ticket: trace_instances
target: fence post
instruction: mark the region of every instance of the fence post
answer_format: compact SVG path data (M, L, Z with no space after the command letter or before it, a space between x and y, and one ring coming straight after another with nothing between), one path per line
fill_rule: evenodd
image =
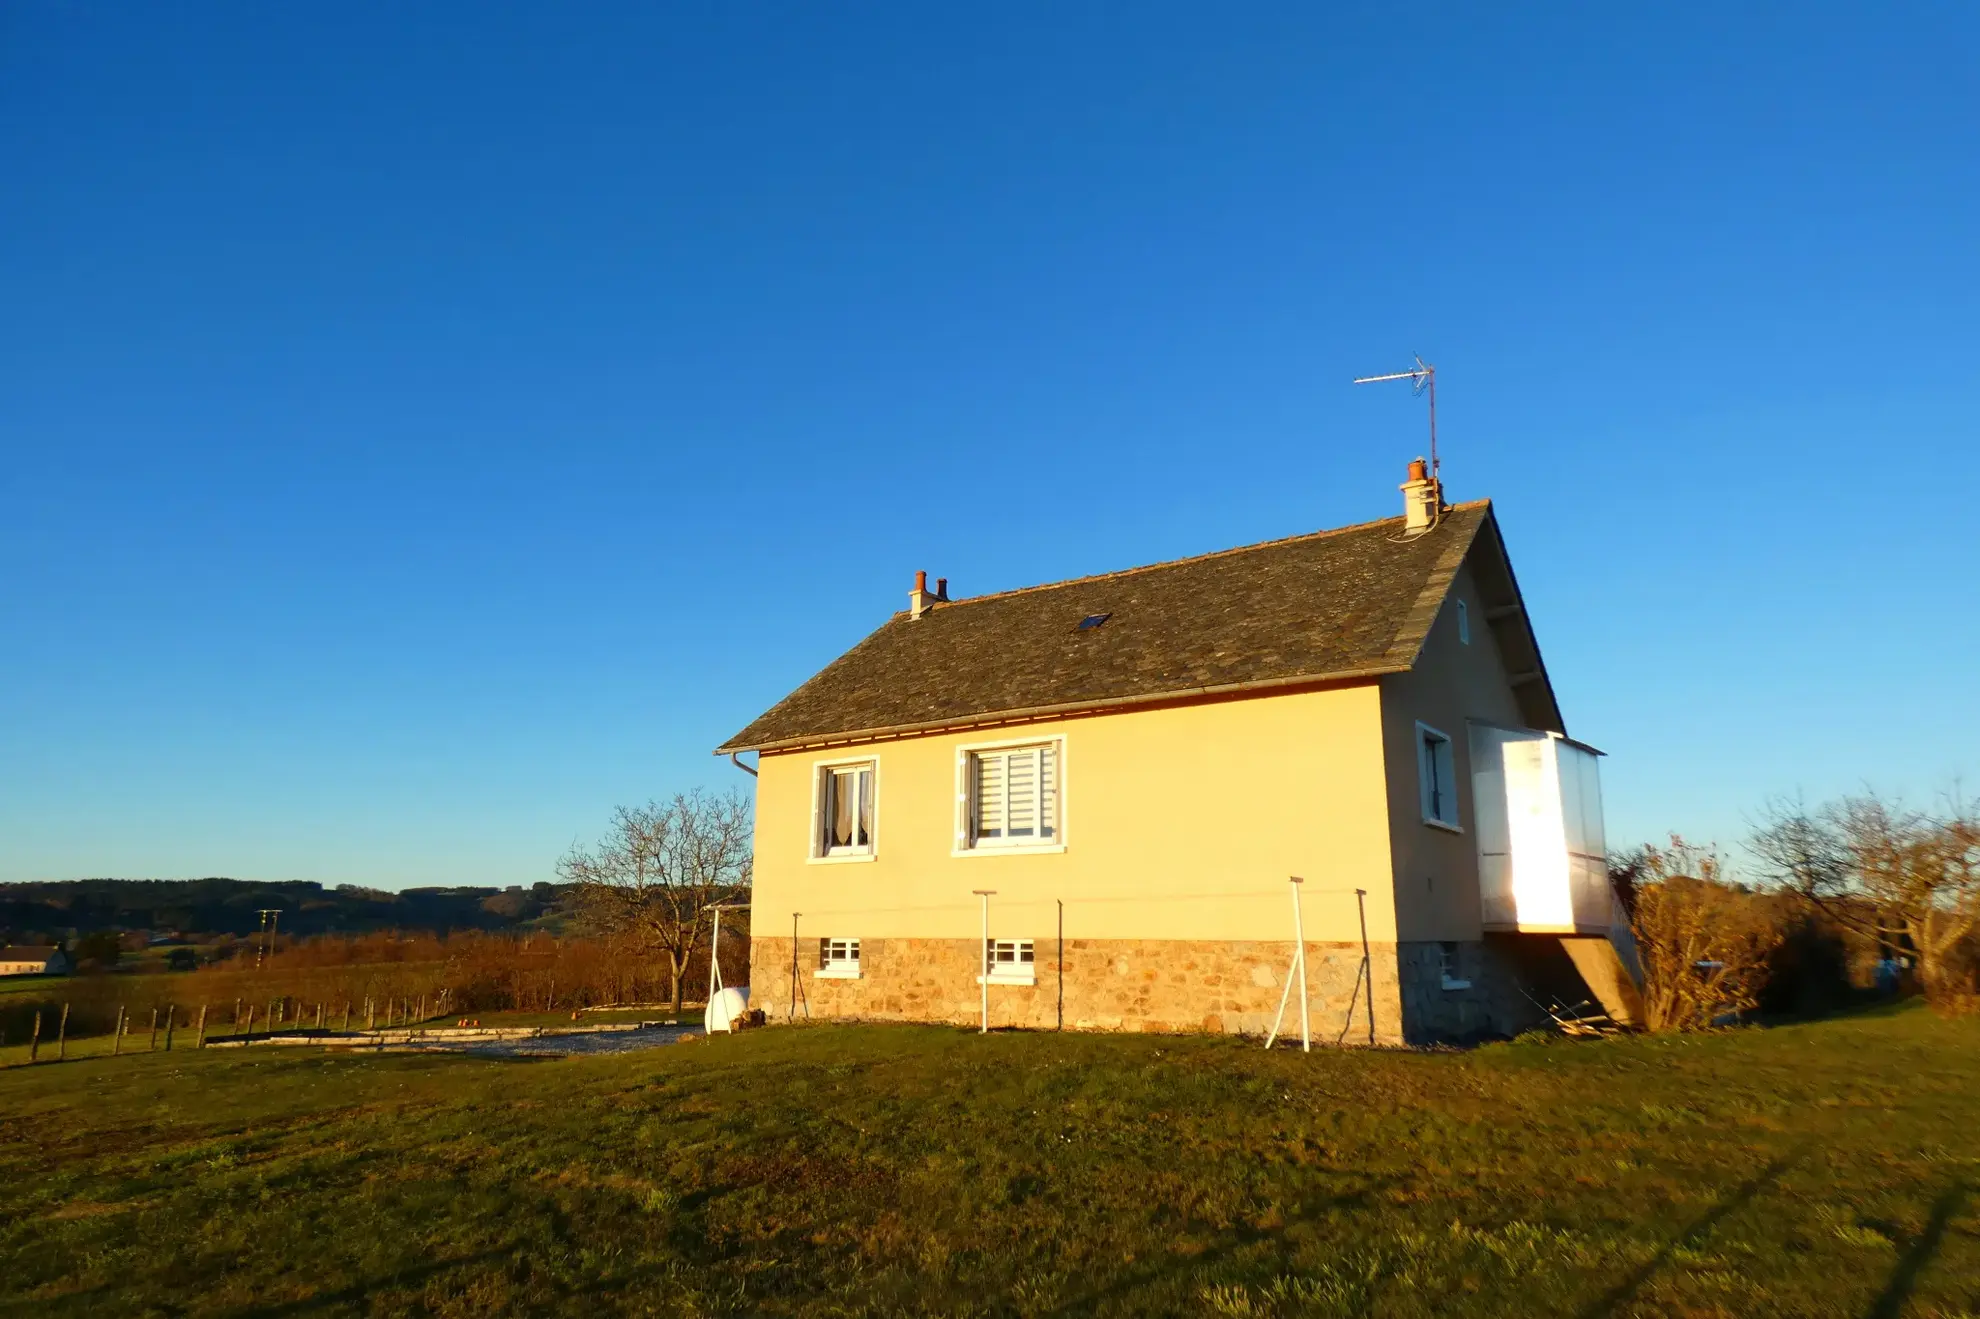
M242 1018L241 1014L242 1008L242 1001L238 996L234 1001L232 1023L236 1034L239 1034Z
M165 1051L171 1051L173 1047L173 1039L176 1015L176 1004L166 1006Z
M38 1045L41 1026L41 1011L37 1009L34 1015L30 1041L29 1062L34 1064L38 1059Z
M343 1012L342 1031L348 1033L349 1029L351 1010L351 1003L348 997L347 997Z
M119 1056L121 1052L121 1042L124 1032L126 1020L126 1008L120 1004L113 1036L113 1056Z
M62 1007L58 1029L58 1061L65 1060L66 1056L66 1026L70 1011L70 1004L65 1001Z
M208 1010L207 1005L202 1004L199 1013L197 1026L196 1049L203 1049L205 1045L206 1022Z
M157 1045L158 1009L154 1007L151 1013L151 1024L148 1051L156 1051Z

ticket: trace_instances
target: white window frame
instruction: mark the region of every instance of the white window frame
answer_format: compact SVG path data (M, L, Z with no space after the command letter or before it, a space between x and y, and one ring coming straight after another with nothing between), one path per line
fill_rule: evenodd
M992 938L985 947L990 969L987 977L980 974L976 979L977 984L1006 985L1036 985L1035 941L1031 939L1002 939ZM1009 960L997 960L1007 950L1010 955Z
M813 976L818 979L861 979L861 952L859 938L828 937L821 940L820 964Z
M1444 941L1439 943L1440 973L1441 988L1447 992L1470 990L1471 980L1452 976L1456 963L1455 949L1457 945L1452 941Z
M812 761L812 800L808 849L808 864L862 863L874 861L877 857L881 810L879 760L877 754ZM828 849L825 840L824 817L829 776L836 770L843 770L857 766L869 767L871 774L873 809L868 844L863 848Z
M1468 646L1471 641L1468 604L1465 600L1460 599L1456 601L1456 615L1458 639L1460 644Z
M1067 849L1069 760L1067 738L1061 735L1043 737L1033 736L957 745L955 768L956 806L951 856L956 858L1007 855L1032 855L1062 853ZM1053 801L1054 837L1049 841L1023 842L980 842L972 836L973 795L974 789L972 770L977 755L1050 745L1053 751L1056 781Z
M1419 721L1415 724L1414 755L1419 781L1419 803L1422 820L1425 825L1456 833L1463 833L1457 794L1457 771L1454 742L1445 732ZM1437 801L1433 803L1433 777L1437 764L1430 746L1439 742L1445 750L1445 762L1449 771L1448 783L1440 785L1444 791L1434 793ZM1443 803L1446 798L1448 805L1447 813L1435 809L1435 805Z

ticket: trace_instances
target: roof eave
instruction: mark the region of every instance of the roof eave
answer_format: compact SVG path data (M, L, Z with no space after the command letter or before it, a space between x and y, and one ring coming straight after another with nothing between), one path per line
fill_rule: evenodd
M1028 722L1193 700L1262 695L1289 689L1325 687L1376 679L1409 669L1409 664L1384 664L1330 672L1224 684L1209 684L1138 695L987 712L901 725L802 736L763 742L728 742L714 749L714 755L725 756L743 752L774 753L963 730L992 725Z

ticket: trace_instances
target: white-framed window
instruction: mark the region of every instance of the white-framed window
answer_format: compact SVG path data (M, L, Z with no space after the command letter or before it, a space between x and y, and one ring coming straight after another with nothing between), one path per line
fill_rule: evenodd
M1459 991L1471 989L1470 979L1458 977L1458 946L1454 941L1442 941L1439 948L1441 988L1446 991Z
M1451 740L1445 733L1418 722L1416 738L1420 783L1422 817L1425 823L1454 830L1460 829L1453 748Z
M1468 603L1461 599L1456 602L1456 618L1458 637L1460 644L1469 645L1471 637L1469 624Z
M815 771L810 859L823 861L871 860L876 853L877 761L870 759L818 763Z
M1061 739L960 748L957 845L959 853L1026 849L1058 849L1063 843L1062 744Z
M817 977L822 978L860 978L860 941L856 938L821 938Z
M1034 942L1030 940L1007 940L991 939L985 943L985 959L989 970L988 983L1035 984Z

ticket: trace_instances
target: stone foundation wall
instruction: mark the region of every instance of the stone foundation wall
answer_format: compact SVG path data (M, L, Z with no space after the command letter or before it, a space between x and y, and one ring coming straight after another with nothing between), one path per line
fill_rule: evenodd
M1514 1035L1540 1021L1544 1015L1520 992L1521 979L1516 964L1490 941L1462 941L1451 944L1409 942L1399 945L1400 978L1403 985L1403 1011L1406 1041L1417 1045L1438 1042L1467 1043Z
M992 1027L1057 1028L1090 1029L1265 1034L1271 1026L1294 950L1291 941L1071 940L1063 944L1063 975L1057 941L1037 941L1033 986L991 984L988 1013ZM798 1017L976 1024L979 1019L980 945L973 939L863 939L860 979L817 978L818 943L801 938L798 949ZM1369 1043L1369 1000L1356 986L1362 958L1361 944L1308 943L1307 974L1311 1030L1315 1042ZM792 940L757 935L752 944L752 1004L776 1024L792 1016ZM1392 944L1372 946L1374 1042L1393 1044L1418 1037L1404 1022L1405 996L1398 969L1416 965ZM1297 989L1287 1007L1282 1032L1298 1039Z

